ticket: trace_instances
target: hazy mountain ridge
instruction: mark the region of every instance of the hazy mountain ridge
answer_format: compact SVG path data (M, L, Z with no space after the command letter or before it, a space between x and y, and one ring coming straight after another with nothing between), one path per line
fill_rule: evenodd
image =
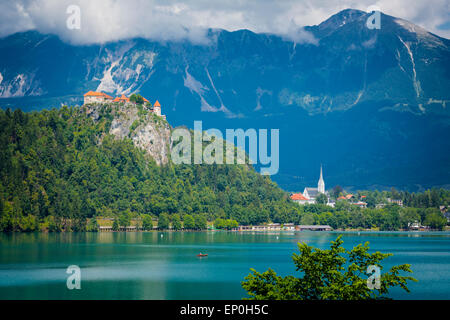
M450 42L404 20L382 14L380 30L370 30L365 25L369 13L356 10L344 10L316 26L307 27L301 32L309 32L314 41L295 43L276 35L254 33L247 30L234 31L210 30L211 44L202 46L184 42L161 43L140 39L88 46L71 46L52 36L31 32L16 34L0 40L0 94L2 106L39 108L43 106L82 103L81 95L88 90L100 90L113 94L139 92L153 101L158 98L171 124L192 126L193 120L202 120L211 127L266 127L281 128L281 171L278 179L288 178L283 185L290 189L296 189L315 182L319 163L325 163L325 177L332 184L355 186L382 185L447 185L450 175L448 145L450 86ZM394 175L402 168L402 177ZM303 177L299 182L293 176Z

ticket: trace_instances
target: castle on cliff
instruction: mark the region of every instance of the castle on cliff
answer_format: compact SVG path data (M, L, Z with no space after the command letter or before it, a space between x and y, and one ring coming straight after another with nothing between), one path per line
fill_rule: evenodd
M114 98L105 93L101 92L89 91L84 96L84 104L101 103L118 103L123 104L132 103L129 98L122 94L120 97L118 96ZM144 106L147 106L149 110L158 116L165 118L165 116L161 114L161 105L157 99L153 105L151 105L150 101L143 97Z

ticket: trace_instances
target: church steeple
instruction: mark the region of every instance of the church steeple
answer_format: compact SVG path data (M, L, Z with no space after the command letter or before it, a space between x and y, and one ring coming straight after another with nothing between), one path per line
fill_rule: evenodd
M325 193L325 184L323 178L322 166L321 164L320 171L320 177L318 183L318 188L317 188L319 193Z

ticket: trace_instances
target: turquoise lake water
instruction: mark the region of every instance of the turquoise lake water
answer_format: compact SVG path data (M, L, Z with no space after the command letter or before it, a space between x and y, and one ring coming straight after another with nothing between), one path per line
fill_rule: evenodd
M340 232L278 232L270 233L206 232L126 232L120 233L0 234L0 299L240 299L247 296L240 283L252 267L261 272L270 267L281 275L296 274L291 257L293 252L298 252L297 243L301 241L320 248L329 248L329 242L337 237ZM377 233L361 232L343 232L344 247L349 248L366 241L370 242L371 251L391 252L395 255L385 260L384 267L406 263L412 264L413 275L420 282L409 284L412 293L408 294L401 290L393 290L390 296L396 299L450 299L450 233L384 232ZM68 290L66 284L67 277L66 270L69 265L78 265L81 269L81 290ZM200 252L208 253L208 257L202 258L195 257Z

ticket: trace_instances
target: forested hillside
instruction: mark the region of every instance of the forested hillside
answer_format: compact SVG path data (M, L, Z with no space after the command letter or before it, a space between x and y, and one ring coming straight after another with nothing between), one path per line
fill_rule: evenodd
M87 218L98 216L116 217L125 214L133 218L146 214L157 217L164 213L171 215L199 214L211 221L217 218L232 218L243 224L252 224L270 221L298 221L299 206L289 200L288 194L283 191L268 177L263 177L246 165L175 165L170 161L167 165L158 166L148 154L135 146L130 138L119 139L108 132L114 117L108 107L100 108L96 119L86 115L85 109L78 107L63 107L59 109L45 110L39 112L24 113L20 110L0 110L0 208L1 212L0 227L3 231L18 230L36 230L42 223L69 223L65 227L72 230L83 229Z

